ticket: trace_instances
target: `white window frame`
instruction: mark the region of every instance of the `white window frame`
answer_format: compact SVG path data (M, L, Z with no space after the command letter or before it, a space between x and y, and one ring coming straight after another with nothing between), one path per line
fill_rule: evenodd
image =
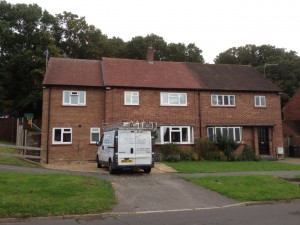
M236 104L235 95L220 95L212 94L211 97L211 106L219 106L228 107L232 107L236 106ZM233 99L233 103L231 105L231 98ZM227 104L226 102L227 100Z
M64 90L63 92L63 96L62 103L64 106L86 106L86 91L70 91ZM76 103L72 103L72 99L70 98L73 96L78 96L77 102Z
M160 126L157 131L158 137L156 141L156 144L175 143L180 144L194 144L194 127L192 126ZM178 142L172 142L172 136L171 138L172 133L179 133L180 137L180 141ZM187 139L185 142L183 139L183 129L186 129L187 133ZM164 141L164 137L165 133L164 132L165 130L168 131L168 137L169 141Z
M90 143L93 144L97 142L98 141L100 141L100 130L101 132L100 128L96 127L92 127L91 129L90 127ZM98 134L98 140L97 141L93 141L92 138L93 140L93 134Z
M266 107L266 97L261 95L262 96L257 96L259 95L255 96L254 97L254 101L255 107ZM258 105L257 103L258 101Z
M52 144L72 144L72 128L61 128L55 127L57 128L53 128L52 139ZM55 130L61 130L61 132L60 141L55 140ZM64 134L69 134L71 135L70 142L65 141L65 142L63 141L64 137Z
M165 92L161 92L160 95L160 105L163 106L187 106L187 93L175 93ZM174 103L174 99L176 101L177 99L178 103ZM183 101L182 102L182 97L185 100Z
M139 105L139 92L127 91L125 91L124 94L124 105ZM134 102L134 98L137 98L137 102ZM129 98L129 102L128 100Z
M209 139L215 142L217 141L217 133L220 132L222 136L225 133L230 133L230 129L231 129L234 131L232 132L233 136L233 140L237 142L237 143L241 143L242 141L242 127L237 126L233 126L229 127L207 127L207 135L208 139ZM238 139L237 141L237 135L236 131L238 130L239 141Z

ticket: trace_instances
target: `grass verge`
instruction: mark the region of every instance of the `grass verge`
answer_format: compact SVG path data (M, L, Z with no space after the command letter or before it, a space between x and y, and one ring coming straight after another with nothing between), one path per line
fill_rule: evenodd
M98 213L108 211L111 209L115 202L115 198L111 184L108 182L89 177L83 177L67 175L51 174L34 174L12 173L6 173L2 172L0 175L0 217L4 218L11 217L31 217L57 215Z
M289 200L296 199L300 198L300 188L295 185L290 183L286 181L272 176L264 175L255 175L253 176L247 176L211 177L191 178L187 178L186 180L193 183L204 187L217 192L221 194L237 200L245 202L248 201L268 201Z
M171 167L177 171L181 173L206 173L225 172L229 172L252 171L281 171L296 170L300 170L300 165L296 165L285 163L270 161L265 161L243 162L226 162L204 161L182 161L180 162L165 162L163 163Z

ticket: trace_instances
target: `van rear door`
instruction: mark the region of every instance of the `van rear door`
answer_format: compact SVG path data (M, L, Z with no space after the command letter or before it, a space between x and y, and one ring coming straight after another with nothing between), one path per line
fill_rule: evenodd
M136 135L136 150L135 154L136 160L136 165L151 165L152 163L152 151L151 132L149 131L145 131L141 132L137 132Z
M151 132L149 131L138 132L135 130L119 130L118 133L118 164L126 166L126 165L130 166L139 165L151 165L152 163L152 153Z

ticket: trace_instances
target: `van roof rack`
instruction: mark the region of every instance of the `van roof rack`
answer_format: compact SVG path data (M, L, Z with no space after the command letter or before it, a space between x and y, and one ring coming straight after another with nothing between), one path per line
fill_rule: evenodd
M103 128L105 132L106 131L121 130L131 130L148 131L155 132L157 128L157 123L155 122L136 122L130 121L128 122L123 122L107 125Z

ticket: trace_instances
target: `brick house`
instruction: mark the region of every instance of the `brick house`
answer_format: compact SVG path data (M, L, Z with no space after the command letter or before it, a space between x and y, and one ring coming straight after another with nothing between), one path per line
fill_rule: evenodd
M284 105L283 112L283 130L285 145L287 148L289 145L293 145L300 146L300 88L285 106Z
M227 134L241 144L248 144L254 148L257 155L276 155L276 147L283 147L280 99L280 89L274 85L254 69L248 66L232 65L214 65L191 63L153 61L153 52L149 51L147 55L147 60L139 60L108 58L102 58L103 61L51 58L44 80L43 113L43 133L42 137L43 157L43 162L53 162L61 160L95 160L96 148L93 144L92 138L97 139L101 132L103 125L123 121L154 121L159 123L156 146L171 142L190 146L195 144L195 138L206 137L213 140L218 133ZM73 97L73 93L84 92L86 100L84 105L77 104L65 104L65 99ZM67 137L65 142L63 134Z

